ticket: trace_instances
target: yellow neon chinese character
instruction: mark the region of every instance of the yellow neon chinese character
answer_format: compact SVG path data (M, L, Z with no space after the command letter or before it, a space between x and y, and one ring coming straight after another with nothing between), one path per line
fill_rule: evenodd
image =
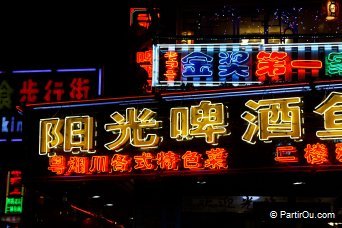
M93 148L93 128L94 124L93 121L93 117L85 116L72 116L65 118L65 122L64 137L65 137L64 144L64 151L68 152L72 151L73 154L77 154L81 151L82 152L94 153Z
M39 148L39 154L42 155L47 155L51 156L55 155L55 153L51 153L51 149L57 149L58 146L62 145L63 141L63 136L61 133L61 129L63 126L64 122L65 121L58 118L52 118L48 119L41 119L40 122L39 137L40 135Z
M255 141L254 137L258 135L260 140L263 141L270 142L272 138L286 137L297 140L301 139L302 129L301 125L303 121L301 117L302 112L299 106L301 103L301 98L297 97L292 98L288 98L270 99L260 100L256 102L250 99L245 105L259 114L256 116L247 111L240 116L249 123L248 127L242 137L243 140L254 145Z
M170 114L171 125L170 130L170 137L179 140L186 140L191 139L192 136L197 137L205 137L206 142L212 144L217 144L217 142L219 137L230 133L227 132L225 121L225 116L224 105L221 103L215 103L213 104L209 101L201 101L199 105L195 106L191 106L190 111L190 122L189 119L189 111L187 107L172 108Z
M145 134L146 129L159 129L162 121L155 121L154 117L156 113L149 109L145 108L137 115L137 109L133 108L126 108L126 118L119 113L115 112L110 116L116 123L107 124L106 123L104 127L106 131L111 131L115 134L118 134L118 137L114 140L104 145L109 150L114 150L118 151L122 149L122 146L126 144L130 139L130 144L135 147L147 148L156 147L162 138L155 134Z
M5 80L1 82L0 87L0 109L4 109L2 108L7 107L9 109L10 109L12 105L12 101L11 96L13 92L13 90L7 82L6 80Z
M317 131L316 133L317 137L318 137L324 140L325 139L333 139L342 138L342 113L341 115L342 107L342 93L335 92L331 92L329 96L316 107L315 108L314 112L320 115L324 115L324 126L325 130Z
M171 108L170 115L171 126L170 129L170 137L179 140L187 140L191 138L189 134L189 109L186 107L180 107L176 108Z

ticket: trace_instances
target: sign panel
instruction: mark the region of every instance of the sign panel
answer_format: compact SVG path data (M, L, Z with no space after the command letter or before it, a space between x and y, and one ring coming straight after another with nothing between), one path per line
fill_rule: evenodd
M0 131L0 142L22 142L22 135L23 125L21 112L22 106L29 104L42 103L48 103L68 101L75 101L93 99L101 96L103 92L103 81L102 70L99 68L82 68L78 69L51 69L29 70L16 70L9 72L0 72L0 122L1 126Z
M342 73L339 69L342 65L340 58L342 54L342 43L307 43L303 44L299 43L293 44L240 44L222 43L218 44L158 44L154 46L153 55L153 75L152 86L156 88L176 89L180 89L188 85L195 87L230 86L289 83L293 83L307 81L333 79L341 79Z
M8 171L7 182L6 196L5 209L5 214L21 214L22 212L23 203L24 187L22 183L22 172L18 170L14 170L12 171Z
M45 175L60 176L91 176L95 175L110 176L135 175L194 175L206 173L227 173L245 169L279 169L285 171L303 169L319 169L323 168L338 169L342 168L342 128L339 124L339 114L342 110L342 93L337 90L320 90L324 85L319 84L313 85L306 84L299 87L269 88L262 90L241 91L228 89L205 93L191 92L162 94L157 98L143 98L102 101L98 103L72 104L45 107L32 106L35 119L31 128L35 130L31 135L35 144L33 150L34 158L44 170ZM54 108L64 110L55 115ZM98 108L89 111L94 105Z

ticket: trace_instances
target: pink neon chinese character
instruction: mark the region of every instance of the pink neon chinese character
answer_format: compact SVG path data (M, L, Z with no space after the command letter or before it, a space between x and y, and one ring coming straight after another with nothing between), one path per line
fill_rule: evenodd
M90 88L89 83L89 79L75 78L74 77L70 85L71 90L69 94L71 98L71 99L78 100L84 99L88 99L88 95Z
M205 167L211 169L227 169L228 167L227 161L228 153L224 148L217 148L215 149L211 149L210 151L206 151L207 156L208 154L208 159L205 160Z
M37 83L30 79L23 82L22 87L20 90L20 96L21 94L20 102L33 103L37 101L37 95L39 92L38 88L37 87Z

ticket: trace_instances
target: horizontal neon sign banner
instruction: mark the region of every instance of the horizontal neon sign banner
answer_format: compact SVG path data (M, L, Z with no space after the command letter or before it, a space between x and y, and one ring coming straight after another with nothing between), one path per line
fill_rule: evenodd
M223 43L221 44L158 44L153 47L153 67L152 86L158 88L171 88L180 87L189 84L195 87L206 86L218 86L227 84L231 84L235 86L244 85L265 84L319 80L322 79L340 79L342 76L342 43L316 43L294 44L281 44L277 45L271 44L252 44L248 45Z

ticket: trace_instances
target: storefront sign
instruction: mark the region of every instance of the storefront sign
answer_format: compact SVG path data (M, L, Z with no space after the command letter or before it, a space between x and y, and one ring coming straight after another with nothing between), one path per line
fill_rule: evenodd
M152 86L157 88L174 89L189 84L195 87L205 86L240 85L265 84L296 82L325 79L340 78L342 75L341 67L342 43L322 43L290 44L250 44L246 45L238 44L220 43L222 44L158 44L154 46L153 65L153 77Z
M22 172L18 170L13 170L15 171L8 171L7 182L6 196L5 209L5 214L20 214L22 213L24 189L22 182Z
M277 145L272 148L274 164L304 164L309 165L338 164L342 163L342 144L338 142L342 137L342 127L339 123L339 114L342 109L342 93L333 91L325 98L317 102L312 110L305 110L316 116L315 122L320 123L314 134L309 140L305 138L306 131L304 123L304 110L305 102L302 97L281 97L270 99L250 99L246 101L239 119L233 119L234 106L214 101L204 100L187 105L171 107L163 114L146 107L137 108L133 107L113 111L104 118L108 120L103 122L103 117L87 115L58 117L40 119L39 128L39 155L50 157L48 170L58 175L93 174L137 173L148 173L156 171L181 171L228 170L236 157L230 155L239 152L229 148L234 146L231 138L234 137L234 144L247 145L251 148L272 143ZM234 130L237 123L240 127L238 132L239 136Z
M60 102L67 101L78 101L96 98L102 96L102 83L103 79L101 68L82 68L78 69L52 69L30 70L16 70L9 72L0 72L0 119L1 123L0 142L22 142L22 117L20 113L23 106L27 104Z

